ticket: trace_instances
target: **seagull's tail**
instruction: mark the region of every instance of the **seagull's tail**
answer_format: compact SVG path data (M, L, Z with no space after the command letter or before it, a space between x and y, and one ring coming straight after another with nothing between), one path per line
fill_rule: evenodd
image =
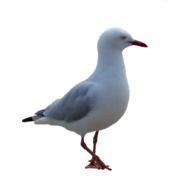
M34 116L28 117L22 120L22 122L28 122L35 121L43 117L44 117L43 112L46 110L42 109L44 110L38 110L40 111L36 112Z
M35 115L34 116L28 117L22 120L22 122L28 122L35 121L42 117L43 116L39 116Z
M32 117L28 117L24 119L23 118L22 122L29 122L34 121L34 118Z

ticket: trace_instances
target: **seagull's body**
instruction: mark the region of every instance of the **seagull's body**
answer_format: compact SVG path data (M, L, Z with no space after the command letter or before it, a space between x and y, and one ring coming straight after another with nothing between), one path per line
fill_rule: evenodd
M98 131L107 128L119 120L125 112L128 104L129 96L129 88L122 54L122 50L126 47L132 45L138 45L146 48L146 44L135 40L126 32L120 29L114 28L105 31L100 37L98 41L98 60L96 69L89 78L73 87L64 97L55 101L45 109L39 111L32 117L24 119L23 121L28 121L33 120L37 124L46 124L62 126L71 131L73 131L82 136L81 145L93 156L88 167L103 169L111 169L103 163L95 153ZM84 137L86 133L96 131L94 139L94 147L92 152L84 142Z
M112 55L109 63L105 62L103 63L99 58L98 65L94 73L86 80L80 83L73 88L61 99L57 100L48 107L43 113L47 117L41 117L34 122L37 124L45 124L60 125L64 127L81 135L85 135L86 133L95 131L103 129L108 127L114 123L119 120L124 113L126 109L128 103L129 95L129 90L123 60L112 60ZM64 109L61 105L62 101L66 101L65 105L67 105L68 113L73 109L77 113L81 114L81 118L75 118L75 114L72 119L60 119L60 113L62 116ZM79 106L86 107L90 106L91 103L91 108L89 108L80 113L82 108ZM121 59L121 56L117 51L117 59ZM77 101L81 101L81 105L78 105ZM64 100L71 96L74 96L70 99ZM76 107L73 108L73 104L76 103ZM66 115L71 114L71 118L73 113L69 113ZM60 110L57 112L58 108ZM116 61L116 63L112 62Z

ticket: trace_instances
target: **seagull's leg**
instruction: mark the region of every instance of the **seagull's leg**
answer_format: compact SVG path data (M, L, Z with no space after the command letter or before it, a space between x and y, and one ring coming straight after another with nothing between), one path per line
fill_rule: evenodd
M98 139L98 135L99 131L96 131L93 138L93 153L96 153L96 144Z
M96 131L93 138L93 152L95 155L96 151L96 144L98 139L98 135L99 131ZM92 159L88 161L91 163L87 166L85 167L88 168L94 168L96 165L97 164L93 156L92 155Z
M96 164L92 167L94 168L101 169L106 169L111 170L108 165L105 165L105 163L92 151L88 148L84 141L84 136L82 136L81 142L81 146L90 154L91 154L93 158L92 158Z

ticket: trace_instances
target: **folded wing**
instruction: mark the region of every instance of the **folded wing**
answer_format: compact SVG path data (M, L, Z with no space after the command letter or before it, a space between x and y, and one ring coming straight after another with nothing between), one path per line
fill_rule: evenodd
M46 117L61 121L70 122L76 121L81 119L85 117L96 105L97 93L97 91L94 84L90 82L83 82L76 86L72 89L61 99L59 99L54 102L44 110L42 114Z

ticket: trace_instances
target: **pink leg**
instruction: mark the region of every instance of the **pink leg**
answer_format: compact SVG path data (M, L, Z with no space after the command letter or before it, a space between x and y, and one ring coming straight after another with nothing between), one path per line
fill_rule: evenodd
M98 139L98 135L99 131L96 131L93 138L93 152L95 155L96 151L96 144ZM92 159L88 161L91 162L85 167L88 168L97 168L97 164L98 165L93 156L92 155Z
M88 148L84 141L84 137L82 137L81 141L81 145L88 153L92 155L92 161L94 164L90 168L105 169L111 170L108 165L104 165L106 164L93 152Z
M96 131L94 136L93 139L93 153L96 153L96 144L98 139L98 135L99 131Z

